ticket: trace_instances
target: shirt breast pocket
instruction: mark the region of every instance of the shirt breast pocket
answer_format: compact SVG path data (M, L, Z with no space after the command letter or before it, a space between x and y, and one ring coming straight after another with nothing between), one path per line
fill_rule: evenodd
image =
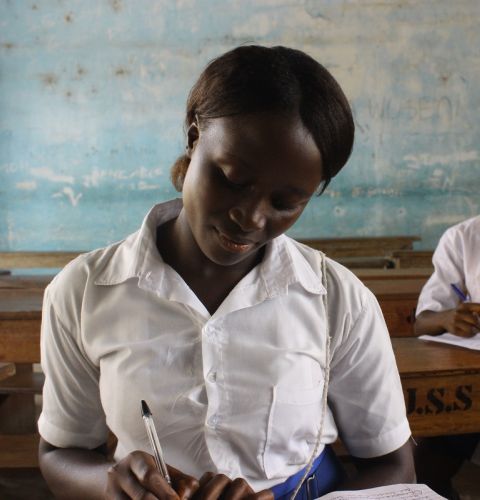
M277 386L273 387L273 394L269 417L266 442L263 460L263 464L266 477L270 479L283 477L298 469L298 465L305 464L309 459L316 441L320 426L323 383L314 387L296 389Z

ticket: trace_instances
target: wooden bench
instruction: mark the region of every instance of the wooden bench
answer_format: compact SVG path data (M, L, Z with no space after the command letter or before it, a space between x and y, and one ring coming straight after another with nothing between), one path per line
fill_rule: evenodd
M404 250L413 250L413 243L422 239L418 236L389 236L385 237L358 237L309 239L299 239L299 241L307 245L322 251L328 256L335 259L350 257L386 257L391 256L393 252Z
M422 251L418 250L397 250L392 253L391 257L395 267L398 268L419 268L426 267L433 268L432 259L433 255L433 251L429 250Z
M51 268L62 268L70 261L81 253L77 251L73 252L31 252L20 251L16 252L0 252L0 269L6 270L34 268Z
M14 375L16 371L15 364L13 363L4 362L0 362L0 381L6 378L8 378Z

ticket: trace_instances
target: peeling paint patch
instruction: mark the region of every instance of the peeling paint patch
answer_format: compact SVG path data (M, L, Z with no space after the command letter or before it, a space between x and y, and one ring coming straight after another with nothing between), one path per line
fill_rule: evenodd
M112 179L118 181L124 181L139 178L139 185L143 182L147 185L143 179L153 179L163 175L163 168L159 167L151 169L150 170L143 166L131 171L126 171L122 169L112 169L108 170L106 169L102 170L95 168L88 174L83 176L83 186L87 188L98 187L103 179Z
M143 181L139 181L137 187L140 190L154 190L159 189L162 187L158 184L150 184Z
M441 215L428 215L425 219L425 224L427 227L430 226L438 225L447 227L456 224L461 221L465 219L465 214L450 215L452 214L443 214Z
M470 151L463 151L446 155L434 155L426 153L417 155L407 155L403 158L407 163L407 168L418 169L423 166L442 165L453 165L466 162L478 160L480 157L478 151L474 150Z
M72 188L68 186L63 188L60 192L55 193L51 196L54 198L66 197L75 208L77 206L79 201L82 197L84 193L81 193L75 194Z
M25 181L21 182L17 182L16 184L16 188L22 190L28 191L32 191L37 189L37 182L35 181Z
M62 175L56 174L51 168L45 167L41 167L39 168L35 168L30 170L31 174L37 177L46 179L52 182L59 182L73 184L74 182L74 176Z

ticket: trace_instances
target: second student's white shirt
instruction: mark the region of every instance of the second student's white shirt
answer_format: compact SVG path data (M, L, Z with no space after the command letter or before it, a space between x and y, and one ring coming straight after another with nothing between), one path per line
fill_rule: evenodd
M206 470L246 479L256 491L280 483L306 465L313 450L321 419L321 401L325 374L326 322L328 317L331 339L331 369L327 412L321 443L333 443L339 434L353 456L370 457L386 454L402 446L410 435L400 381L386 326L375 297L353 274L335 262L327 260L328 311L326 315L319 253L283 235L268 244L263 262L242 279L212 316L180 277L162 261L155 244L156 226L176 216L181 208L180 199L153 207L139 231L124 241L77 258L56 277L46 290L42 321L42 364L46 377L39 429L43 438L57 447L96 447L105 442L109 427L118 438L116 460L137 449L151 452L140 410L140 399L148 401L167 462L198 479Z
M434 272L421 291L416 311L417 316L423 311L427 310L434 311L441 311L455 308L459 302L459 298L451 287L453 283L467 294L471 302L480 302L480 216L476 216L448 228L442 236L433 255Z

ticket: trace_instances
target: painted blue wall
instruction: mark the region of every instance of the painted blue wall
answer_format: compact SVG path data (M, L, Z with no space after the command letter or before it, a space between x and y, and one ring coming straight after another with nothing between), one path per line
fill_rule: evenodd
M328 67L341 84L353 105L357 127L356 143L352 158L324 196L313 200L291 234L298 237L413 234L421 235L424 241L416 248L433 248L445 227L480 212L480 3L476 0L373 1L365 0L306 0L299 2L276 0L42 0L0 0L0 250L84 250L118 240L136 229L150 205L177 195L169 181L170 164L185 149L182 126L185 98L198 73L211 58L241 43L280 44L303 49Z

